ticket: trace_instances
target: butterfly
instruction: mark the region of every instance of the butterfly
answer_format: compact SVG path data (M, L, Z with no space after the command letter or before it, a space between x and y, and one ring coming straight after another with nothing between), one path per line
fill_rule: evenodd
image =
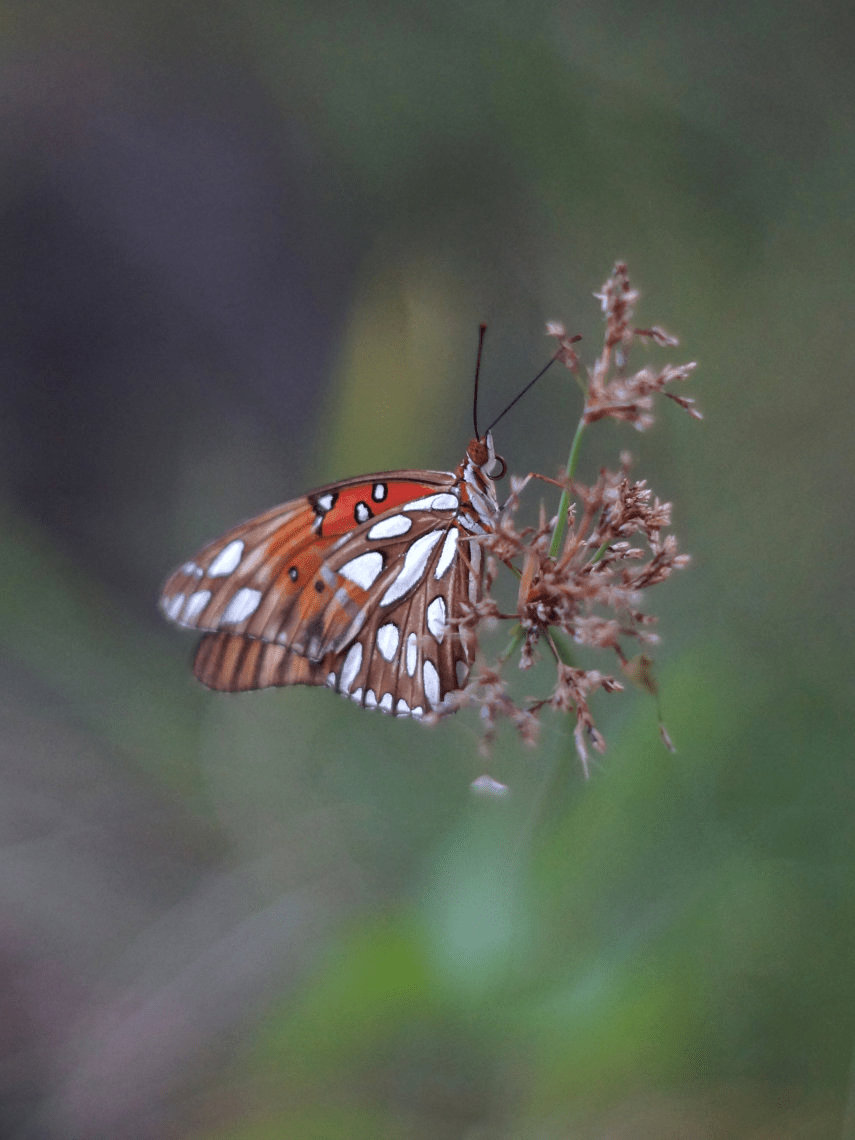
M326 485L241 524L206 546L168 578L159 603L166 617L181 626L203 632L192 667L197 678L213 690L238 691L299 684L327 686L362 706L416 719L442 707L448 695L466 686L477 647L473 630L459 621L483 595L483 535L494 531L500 510L493 478L504 473L504 461L496 456L491 431L479 437L477 431L456 471L402 470L361 476Z

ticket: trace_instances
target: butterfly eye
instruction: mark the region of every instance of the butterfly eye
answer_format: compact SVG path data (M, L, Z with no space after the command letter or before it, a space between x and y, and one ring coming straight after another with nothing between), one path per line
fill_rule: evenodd
M507 465L504 459L500 456L494 456L493 462L490 466L490 470L486 471L487 475L494 480L503 478L507 472ZM499 469L496 471L496 465L499 465Z

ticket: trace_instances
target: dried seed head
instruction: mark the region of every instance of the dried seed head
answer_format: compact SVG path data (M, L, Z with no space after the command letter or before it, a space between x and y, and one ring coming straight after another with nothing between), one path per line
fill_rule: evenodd
M565 477L556 481L569 495L560 550L551 550L556 523L541 506L538 527L516 527L521 496L534 478L556 483L543 475L510 476L511 492L491 532L480 538L486 554L485 596L475 604L467 604L451 627L472 646L479 623L515 615L520 633L514 640L522 670L533 665L537 645L554 656L556 681L549 697L518 704L511 696L501 671L506 659L493 666L480 666L466 690L449 696L433 720L465 704L478 706L483 726L482 748L488 752L501 718L509 720L528 744L536 742L541 711L547 707L575 717L574 741L586 774L589 747L602 752L606 742L595 726L589 702L594 691L613 693L624 688L613 676L567 663L573 645L613 654L625 675L655 695L656 685L649 657L642 653L628 658L624 644L653 645L658 639L651 627L656 618L640 609L644 592L688 564L689 556L679 553L675 535L665 532L671 525L671 504L657 499L645 480L631 479L632 456L622 451L618 470L601 469L593 485ZM598 294L606 321L603 350L589 371L582 419L584 426L605 418L621 419L642 431L652 424L656 396L665 394L698 419L692 399L666 391L667 386L687 380L695 364L625 372L631 344L638 339L672 348L678 341L657 326L640 330L631 324L639 294L630 285L625 265L619 262ZM519 579L516 614L502 615L490 594L499 561L516 568ZM557 341L556 357L576 373L580 360L562 324L548 324L547 333ZM666 746L672 747L664 727L660 727Z

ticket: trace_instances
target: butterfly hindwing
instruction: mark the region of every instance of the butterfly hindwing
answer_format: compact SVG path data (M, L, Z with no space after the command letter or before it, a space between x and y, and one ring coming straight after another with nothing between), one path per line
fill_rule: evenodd
M312 662L282 645L227 633L211 633L204 636L197 647L193 668L197 679L206 686L216 690L234 692L295 684L319 685L325 683L333 655L330 655L330 661Z

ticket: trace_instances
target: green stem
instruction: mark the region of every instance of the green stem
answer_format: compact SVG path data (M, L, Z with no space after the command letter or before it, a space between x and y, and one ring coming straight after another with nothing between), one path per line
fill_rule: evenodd
M562 492L555 526L549 550L549 555L552 559L557 557L561 549L567 525L567 516L570 498L569 488L565 488ZM575 432L567 462L565 477L569 483L574 476L579 457L582 434L586 425L584 415L580 419Z
M517 623L513 629L507 646L504 652L499 659L501 663L507 661L516 651L525 639L525 633L521 624Z
M566 749L561 748L534 798L521 838L521 849L530 849L535 831L544 821L548 805L563 804L567 791L567 783L561 778L566 762ZM549 557L556 558L561 550L567 526L567 520L570 498L569 487L565 487L561 494L556 521L549 549ZM582 436L586 425L583 413L579 421L572 441L565 472L567 484L573 479L578 462ZM567 664L573 664L573 654L571 641L562 631L552 627L549 631L549 636L560 660ZM522 639L522 627L517 627L511 642L518 638L517 645ZM509 646L508 656L514 650Z
M598 563L602 558L611 545L611 542L608 540L603 542L589 562L591 565Z
M550 627L549 632L550 637L561 661L565 664L571 665L575 664L573 653L572 644L570 640L564 632L555 627Z

